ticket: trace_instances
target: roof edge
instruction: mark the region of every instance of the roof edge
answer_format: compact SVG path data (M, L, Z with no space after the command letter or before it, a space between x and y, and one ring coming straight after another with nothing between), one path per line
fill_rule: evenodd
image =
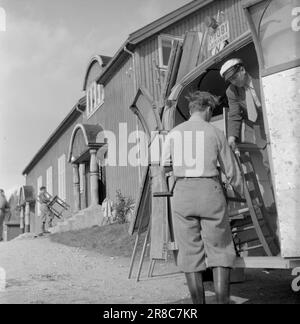
M96 81L100 83L105 83L114 72L114 69L117 69L116 63L124 61L121 58L130 55L123 49L127 48L132 51L133 51L138 44L152 36L158 33L162 30L182 19L203 7L211 3L216 0L195 0L179 8L147 25L130 34L127 39L108 64L104 69L102 73Z
M196 11L206 6L215 1L216 0L195 0L169 13L149 24L130 34L129 38L129 42L135 45L148 38L152 36L162 30L191 14Z

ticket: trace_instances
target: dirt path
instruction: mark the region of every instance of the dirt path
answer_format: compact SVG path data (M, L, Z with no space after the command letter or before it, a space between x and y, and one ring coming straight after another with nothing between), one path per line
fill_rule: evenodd
M37 239L33 240L21 240L0 244L0 266L6 270L7 278L7 288L5 292L0 292L0 303L105 303L166 303L186 298L187 291L184 287L182 275L176 275L171 278L165 277L148 280L138 283L134 280L128 280L129 258L110 258L95 253L50 242L48 239Z
M103 304L116 303L126 304L159 303L167 304L171 303L184 304L189 303L188 292L183 275L179 273L173 265L167 264L159 264L156 270L156 276L150 279L146 278L147 264L145 265L141 283L127 279L129 264L129 258L103 256L93 252L66 246L51 242L47 238L37 239L18 240L0 244L0 266L6 270L7 278L7 286L5 291L0 292L0 303L54 303L58 304L73 303L99 303ZM269 302L300 303L299 297L290 290L291 279L287 273L275 272L271 275L260 272L249 272L247 283L235 285L232 290L234 303L254 302L259 303ZM214 299L211 285L207 286L208 303L212 303Z

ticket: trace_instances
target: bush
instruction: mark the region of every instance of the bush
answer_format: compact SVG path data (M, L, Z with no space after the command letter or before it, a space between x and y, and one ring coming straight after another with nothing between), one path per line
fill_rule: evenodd
M120 190L117 190L116 195L116 201L114 204L113 208L115 211L115 219L116 223L121 224L125 224L128 220L128 216L133 212L135 203L133 198L123 196Z

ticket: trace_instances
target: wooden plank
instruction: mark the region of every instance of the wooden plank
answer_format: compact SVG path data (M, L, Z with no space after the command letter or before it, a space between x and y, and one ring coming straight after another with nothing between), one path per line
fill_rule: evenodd
M176 83L178 72L179 66L181 61L182 53L182 45L180 41L177 46L177 49L175 53L175 56L172 68L170 72L170 77L168 85L165 99L167 99L170 94L172 90L172 89Z
M144 131L147 135L150 141L152 131L162 131L162 126L159 114L154 100L146 88L141 87L138 90L134 100L130 108L132 111L138 118L142 125Z
M181 61L179 68L177 77L177 81L176 83L180 82L183 78L197 66L198 61L202 45L203 38L203 34L200 32L187 32L185 38L183 45L183 51Z
M142 187L138 197L135 209L131 223L130 222L129 234L132 235L138 231L141 233L145 232L149 226L151 214L151 190L150 171L150 167L147 167L143 177Z
M234 266L236 268L259 269L293 269L299 267L300 267L300 259L285 259L281 257L247 257L243 258L237 258L237 259Z
M167 205L168 202L166 197L158 198L160 197L152 197L152 206L151 229L151 236L150 257L151 259L162 260L166 260L167 256L166 245L168 241L167 232L168 221L167 223L168 216L167 214L168 210ZM152 192L162 192L164 187L164 182L166 182L162 178L161 168L158 166L151 167L152 188Z

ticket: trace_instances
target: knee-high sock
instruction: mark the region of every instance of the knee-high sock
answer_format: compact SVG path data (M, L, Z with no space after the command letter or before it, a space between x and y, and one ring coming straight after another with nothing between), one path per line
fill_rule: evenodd
M193 304L205 304L205 293L202 274L201 272L196 272L192 273L185 273L186 278L188 287L190 292Z

